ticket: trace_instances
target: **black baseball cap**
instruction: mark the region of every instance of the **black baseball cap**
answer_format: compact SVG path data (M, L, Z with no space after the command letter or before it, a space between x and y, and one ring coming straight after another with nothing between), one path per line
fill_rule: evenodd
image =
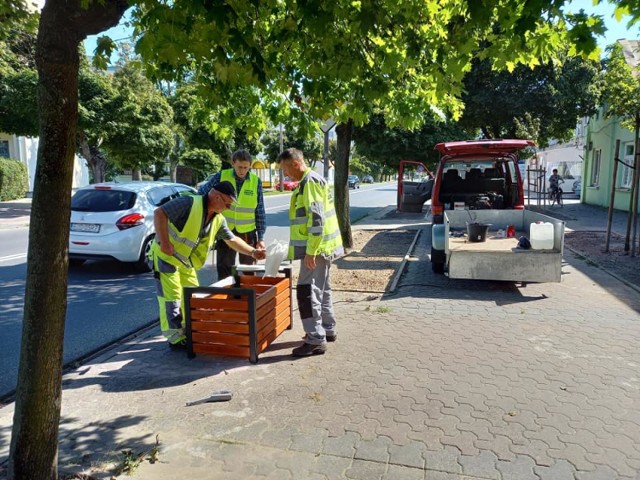
M212 189L227 196L231 197L232 201L236 203L237 199L235 189L232 184L228 181L222 181L214 186Z

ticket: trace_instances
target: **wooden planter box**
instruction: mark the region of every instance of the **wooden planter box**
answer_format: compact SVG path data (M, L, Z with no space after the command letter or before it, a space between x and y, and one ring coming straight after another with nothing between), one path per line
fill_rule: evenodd
M235 276L235 285L228 287L200 287L184 289L186 317L187 350L189 358L195 357L196 353L222 355L249 358L251 363L257 363L259 354L265 350L284 330L292 328L292 293L291 270L286 268L282 277L262 277L250 275Z

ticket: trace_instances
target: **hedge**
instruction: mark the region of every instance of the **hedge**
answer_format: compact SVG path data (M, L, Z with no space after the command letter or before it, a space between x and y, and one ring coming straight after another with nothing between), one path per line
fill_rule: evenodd
M28 175L26 165L18 161L0 157L0 201L4 201L25 198L28 188Z

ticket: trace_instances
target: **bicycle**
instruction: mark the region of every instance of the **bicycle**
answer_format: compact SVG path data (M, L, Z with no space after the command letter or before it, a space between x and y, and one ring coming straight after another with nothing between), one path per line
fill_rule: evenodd
M551 202L550 206L552 207L553 205L557 203L562 209L563 205L563 199L562 201L563 190L558 186L559 187L549 189L549 198Z

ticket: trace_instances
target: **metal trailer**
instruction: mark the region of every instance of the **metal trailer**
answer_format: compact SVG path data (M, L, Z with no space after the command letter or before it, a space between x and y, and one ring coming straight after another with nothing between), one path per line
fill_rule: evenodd
M433 225L432 240L435 249L437 245L441 249L443 243L446 259L446 269L450 278L461 279L495 280L525 282L560 282L565 223L549 216L528 210L447 210L444 214L444 228L440 225ZM522 249L517 247L520 236L525 236L530 239L530 224L537 222L550 222L554 227L553 249L547 250ZM470 242L461 234L467 231L467 223L476 223L491 224L485 242ZM499 229L506 230L508 225L515 225L516 233L514 238L498 238L496 234ZM457 231L459 236L450 235Z

